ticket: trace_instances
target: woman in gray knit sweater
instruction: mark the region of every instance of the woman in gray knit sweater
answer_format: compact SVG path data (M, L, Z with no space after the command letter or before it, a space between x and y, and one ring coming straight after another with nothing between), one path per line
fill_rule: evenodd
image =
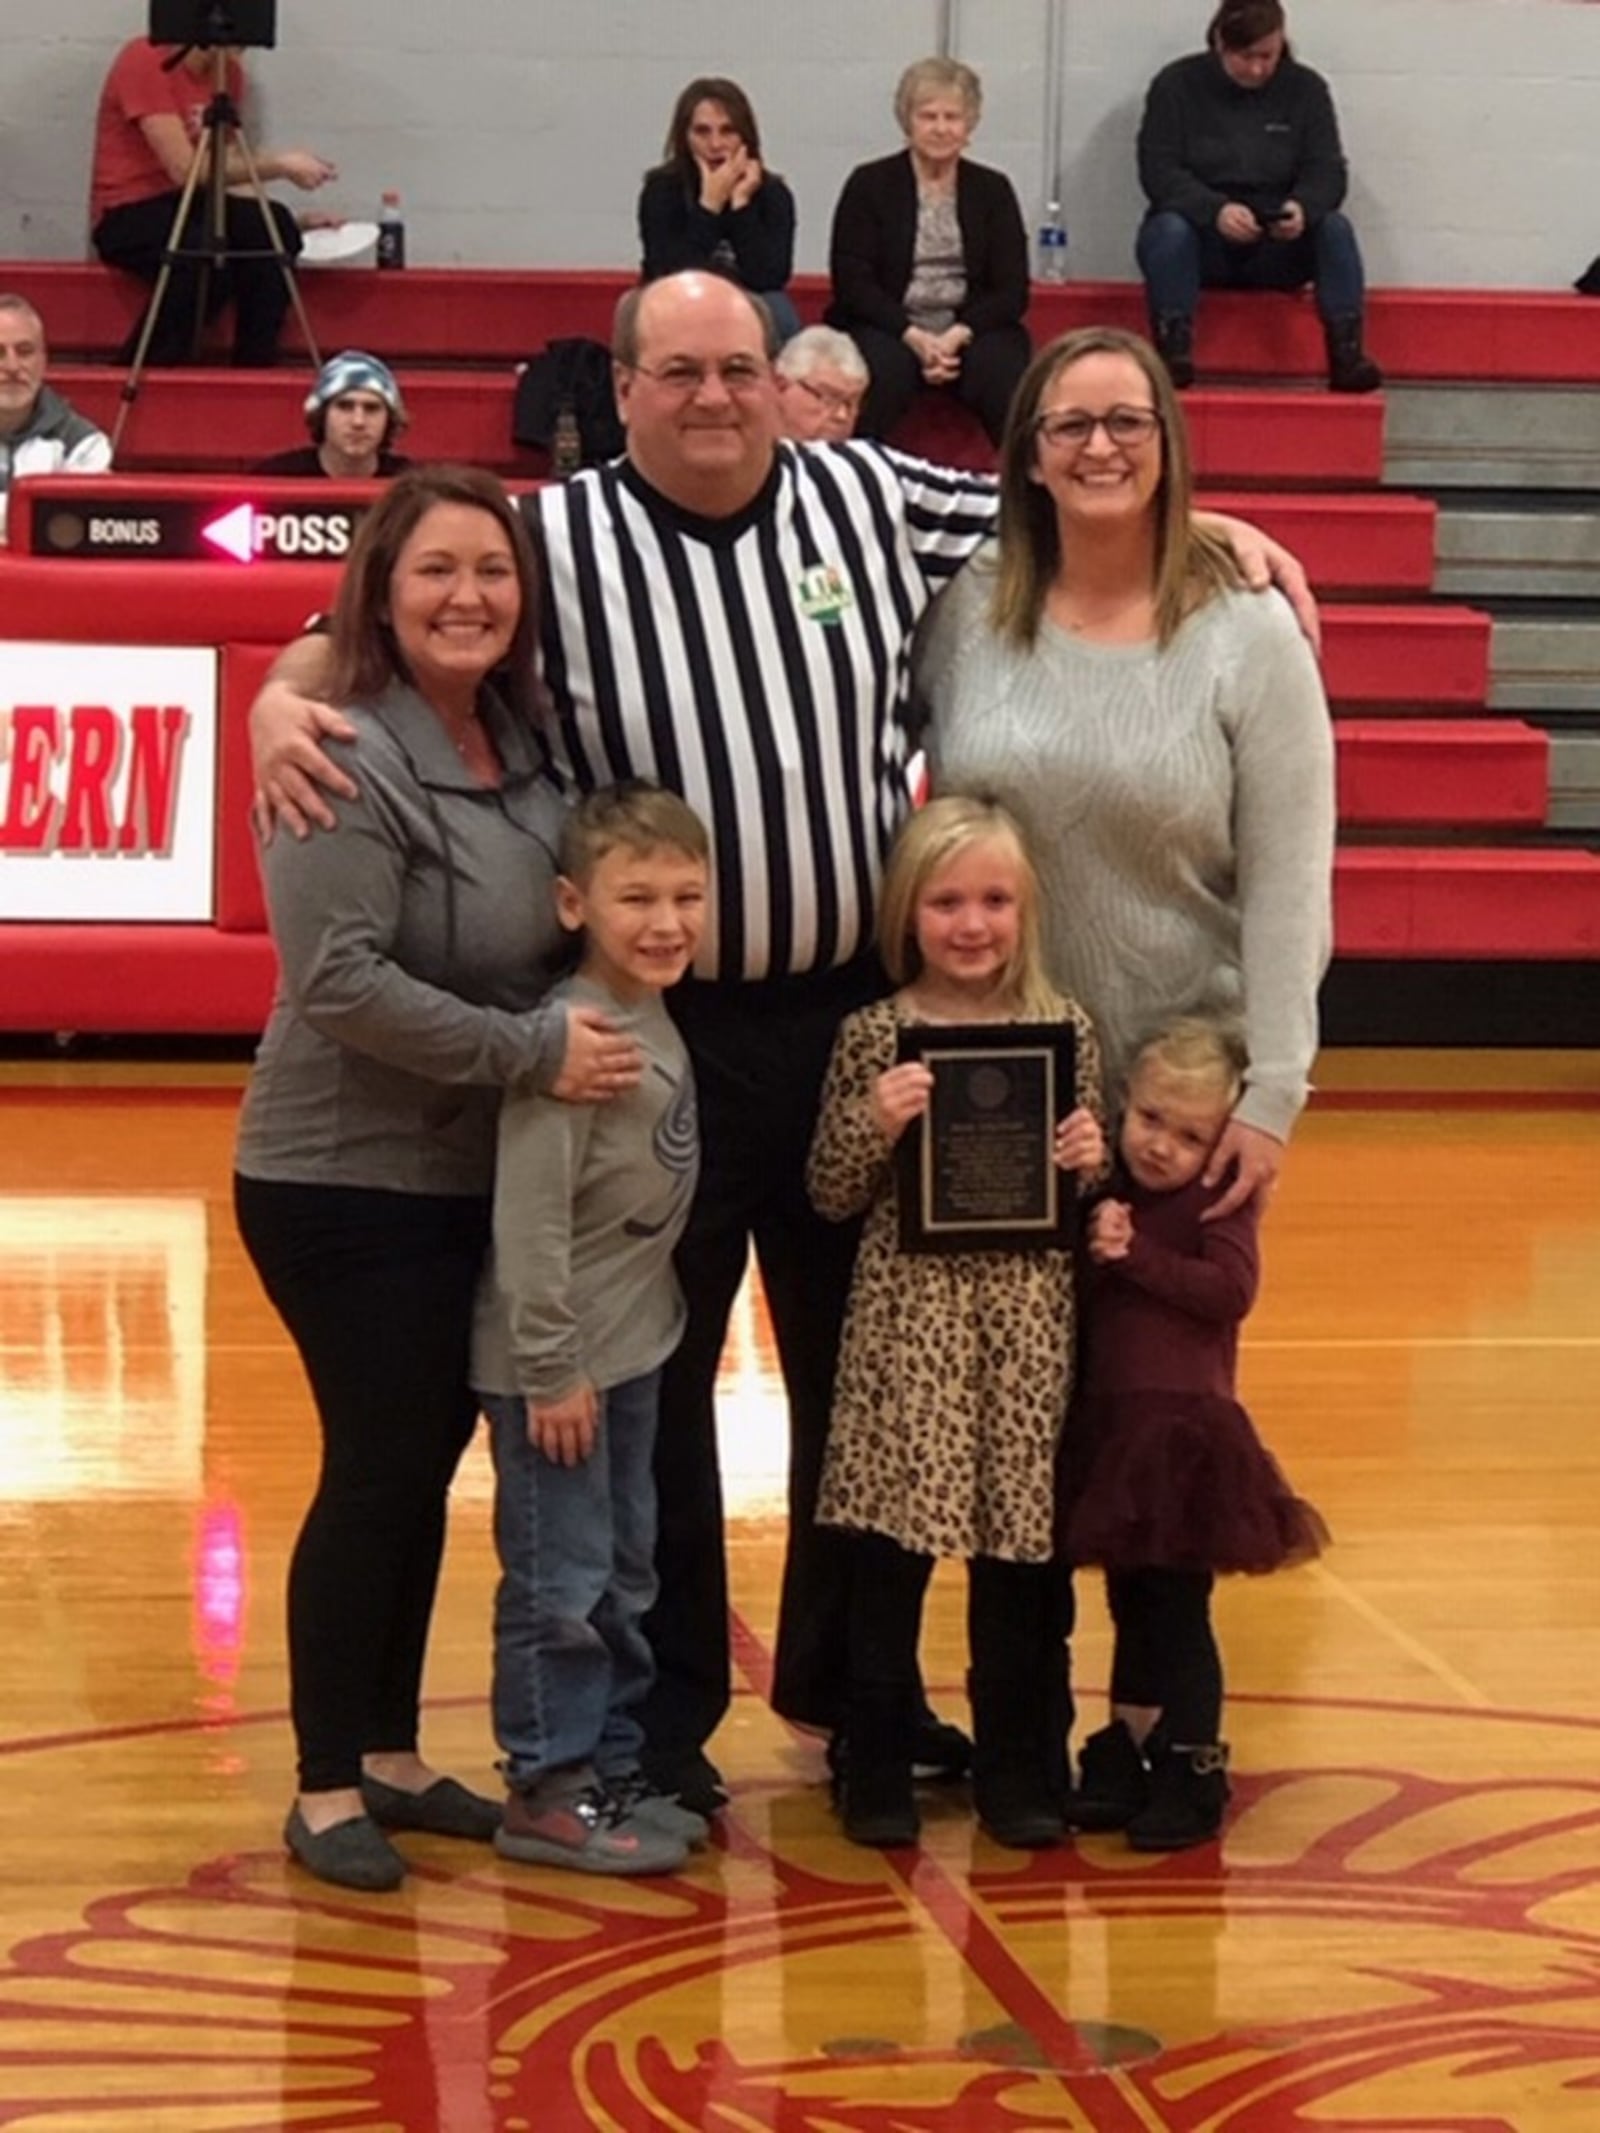
M1317 1039L1316 992L1329 953L1333 800L1331 724L1312 652L1281 596L1244 591L1229 550L1191 522L1192 479L1182 413L1155 351L1135 335L1097 327L1067 335L1037 355L1017 390L1002 446L1000 540L956 581L934 612L919 654L919 684L931 718L926 740L936 788L991 793L1020 818L1042 875L1046 950L1054 981L1085 1004L1098 1026L1114 1090L1142 1034L1179 1012L1223 1013L1242 1020L1250 1057L1246 1085L1207 1171L1212 1180L1236 1169L1219 1214L1270 1188L1304 1097Z

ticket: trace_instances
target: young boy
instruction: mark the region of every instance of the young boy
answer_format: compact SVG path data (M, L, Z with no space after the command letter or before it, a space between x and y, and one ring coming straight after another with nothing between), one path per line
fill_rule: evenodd
M638 1767L642 1733L633 1713L652 1683L653 1661L640 1624L655 1597L653 1452L661 1367L679 1340L685 1311L671 1261L695 1188L699 1150L689 1059L661 995L687 971L705 920L709 844L702 824L679 797L635 782L596 793L579 804L565 829L556 899L561 923L583 937L578 968L554 996L601 1009L639 1045L640 1082L604 1104L569 1104L524 1088L507 1092L500 1118L492 1257L479 1298L473 1373L491 1429L497 1478L495 1530L502 1575L496 1602L493 1709L510 1794L495 1845L508 1858L598 1873L672 1872L706 1833L705 1820L652 1791Z

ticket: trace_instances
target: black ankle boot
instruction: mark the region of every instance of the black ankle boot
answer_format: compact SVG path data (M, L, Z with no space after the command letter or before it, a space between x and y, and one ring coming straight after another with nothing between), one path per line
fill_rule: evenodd
M915 1843L921 1827L913 1792L912 1748L914 1699L910 1692L881 1686L852 1690L847 1715L848 1752L838 1776L838 1800L845 1833L856 1844L878 1848L891 1848Z
M994 1676L975 1670L968 1676L974 1735L973 1780L974 1805L983 1828L996 1842L1013 1849L1040 1849L1062 1842L1065 1828L1060 1800L1059 1749L1051 1750L1047 1727L1041 1725L1039 1685L1029 1677Z
M1149 1802L1150 1772L1144 1755L1125 1722L1118 1718L1086 1739L1080 1752L1078 1786L1068 1805L1068 1818L1073 1827L1087 1831L1121 1830L1127 1827Z
M1334 392L1364 394L1378 389L1383 381L1379 367L1366 353L1363 346L1361 316L1327 322L1325 331L1330 389Z
M1153 339L1175 389L1182 389L1192 386L1195 380L1195 368L1193 359L1192 320L1186 316L1173 314L1159 317L1153 321Z
M1176 1851L1209 1842L1219 1834L1230 1790L1227 1778L1228 1749L1225 1743L1191 1745L1170 1744L1158 1749L1151 1761L1149 1801L1127 1825L1127 1840L1132 1849L1156 1852Z

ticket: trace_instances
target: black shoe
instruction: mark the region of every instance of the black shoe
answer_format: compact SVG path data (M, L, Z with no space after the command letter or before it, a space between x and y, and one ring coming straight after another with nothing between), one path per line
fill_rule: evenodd
M1175 389L1184 389L1194 385L1196 372L1193 358L1192 319L1181 315L1166 315L1153 321L1153 341Z
M709 1821L729 1804L729 1796L720 1772L700 1748L677 1751L647 1752L641 1757L641 1765L655 1793L675 1800L691 1813Z
M1362 319L1358 316L1328 323L1325 328L1330 391L1351 394L1366 394L1378 389L1384 381L1378 365L1365 353L1362 338Z
M956 1783L967 1777L971 1767L972 1745L970 1738L955 1724L943 1720L927 1706L914 1721L911 1749L913 1779L923 1783ZM826 1763L837 1794L850 1753L846 1729L841 1725L829 1736L825 1751Z
M491 1843L502 1819L500 1802L474 1793L450 1777L440 1777L419 1793L392 1786L370 1775L362 1775L360 1789L369 1817L382 1828L429 1833Z
M1059 1757L1040 1722L1042 1687L1026 1677L974 1666L967 1679L974 1724L973 1799L980 1824L995 1841L1012 1849L1040 1849L1060 1843L1065 1832L1059 1797Z
M290 1812L283 1829L284 1842L294 1858L317 1878L327 1883L369 1892L397 1889L405 1877L405 1862L368 1814L349 1817L318 1833L310 1830L297 1803Z
M1010 1849L1031 1850L1050 1848L1063 1842L1066 1827L1047 1772L1041 1768L1029 1769L1003 1765L990 1774L980 1766L974 1780L974 1805L981 1826L996 1843Z
M849 1701L848 1748L837 1773L837 1798L846 1835L857 1844L887 1849L915 1843L921 1827L914 1799L911 1754L916 1708L912 1691L904 1685L889 1683L853 1688Z
M972 1762L972 1741L956 1724L941 1719L930 1707L924 1706L920 1715L914 1719L911 1748L913 1778L922 1782L956 1782L967 1776Z
M1151 1762L1149 1801L1127 1825L1127 1841L1134 1850L1154 1852L1178 1851L1206 1843L1218 1837L1230 1791L1227 1777L1228 1749L1224 1743L1170 1745L1158 1751Z
M1071 1826L1084 1831L1124 1830L1149 1802L1150 1768L1126 1724L1119 1718L1086 1739L1080 1753L1078 1783L1067 1803L1066 1814Z

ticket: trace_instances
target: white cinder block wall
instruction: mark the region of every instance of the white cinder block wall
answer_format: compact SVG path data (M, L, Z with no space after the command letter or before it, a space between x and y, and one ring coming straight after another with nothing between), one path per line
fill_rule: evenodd
M1044 0L528 0L279 0L279 48L252 56L251 135L260 145L313 145L340 163L341 181L317 202L366 217L386 185L402 189L412 258L419 263L630 265L637 257L633 212L640 172L656 158L675 90L694 72L731 73L753 96L770 162L795 186L800 212L799 266L823 269L832 201L850 165L899 145L888 104L897 70L951 32L951 47L981 70L987 106L975 153L1010 172L1031 223L1043 199L1046 95L1060 95L1063 193L1074 275L1132 279L1131 240L1140 209L1132 149L1145 83L1162 61L1198 46L1211 6L1204 0L1065 0L1060 82L1046 83ZM1290 0L1295 48L1333 81L1353 173L1351 201L1375 284L1565 288L1600 246L1600 6L1581 0ZM0 103L0 257L77 258L86 253L86 189L94 106L103 72L120 39L147 29L145 0L6 0Z

